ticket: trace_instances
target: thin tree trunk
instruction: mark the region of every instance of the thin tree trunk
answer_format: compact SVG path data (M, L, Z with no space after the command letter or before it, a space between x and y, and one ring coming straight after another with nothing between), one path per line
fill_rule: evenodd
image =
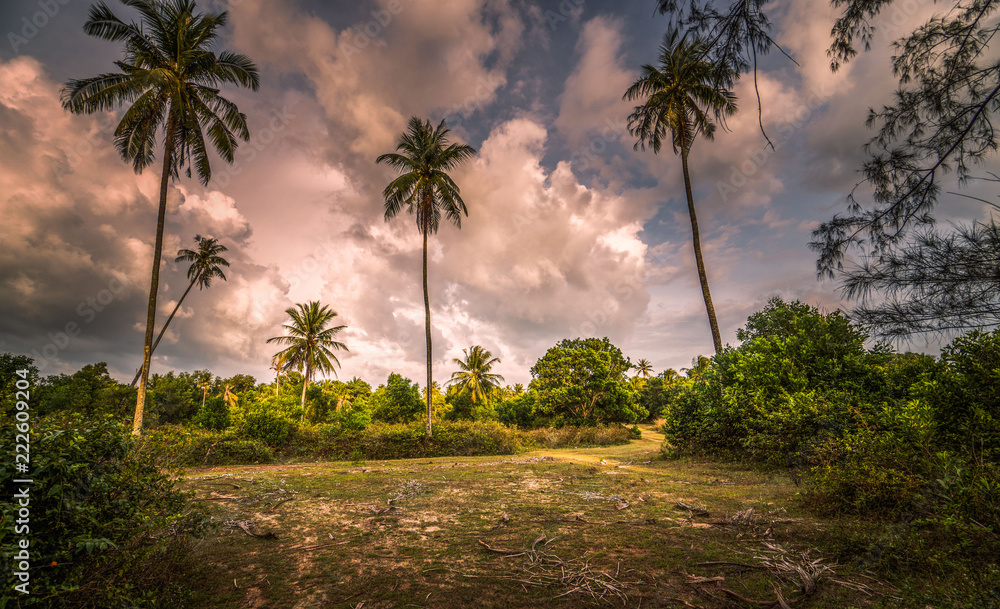
M303 389L301 398L302 420L305 421L305 413L306 415L305 406L306 392L309 382L309 378L311 374L311 366L307 360L306 367L305 372L306 372L304 380Z
M184 299L193 287L197 281L198 277L196 276L191 282L166 321L163 327L154 342L151 348L151 356L155 351L155 350L163 336L167 327L172 320L179 309ZM140 375L138 371L129 387L135 387Z
M147 386L151 359L160 263L165 219L166 204L172 158L172 145L176 127L175 111L171 110L168 116L168 127L164 145L164 156L160 188L157 227L154 247L150 289L147 312L147 324L144 341L144 352L137 397L137 403L133 423L132 434L137 436L141 434Z
M698 273L712 334L716 355L722 351L721 336L711 295L701 249L700 236L694 203L688 164L688 157L687 146L681 145L681 155L686 194L693 235L693 243Z
M432 348L431 325L431 317L429 305L428 282L428 271L427 232L426 228L423 232L423 287L425 310L426 343L427 359L427 392L426 396L427 412L426 433L427 437L432 437Z

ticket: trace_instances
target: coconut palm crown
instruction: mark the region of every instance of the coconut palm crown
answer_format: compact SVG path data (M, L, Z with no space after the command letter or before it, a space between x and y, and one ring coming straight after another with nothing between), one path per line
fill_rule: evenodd
M273 361L277 361L282 370L293 369L304 372L304 379L301 402L304 419L306 390L314 374L318 372L325 374L332 373L336 376L335 366L341 366L333 351L348 350L345 344L336 340L336 335L347 326L329 326L338 314L316 300L306 304L298 303L295 308L289 308L285 311L291 318L291 323L285 324L286 335L268 339L267 343L276 343L288 346L274 356Z
M492 357L492 353L477 344L468 349L463 349L464 359L454 358L453 362L461 369L452 374L448 384L456 385L468 392L474 404L480 399L484 399L505 380L501 375L490 372L493 366L501 362L499 358Z

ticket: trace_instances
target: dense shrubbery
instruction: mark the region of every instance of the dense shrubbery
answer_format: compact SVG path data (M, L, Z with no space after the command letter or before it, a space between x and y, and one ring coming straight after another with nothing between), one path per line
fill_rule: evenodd
M494 421L440 421L436 423L433 436L427 439L422 421L403 424L374 423L363 428L347 428L334 424L296 426L283 444L272 447L258 440L249 440L230 431L222 432L173 426L162 426L144 435L141 444L141 451L163 465L199 467L248 464L265 464L281 460L338 460L419 458L445 456L501 455L514 454L535 447L562 447L625 444L635 432L620 425L552 428L521 431Z
M743 342L716 355L699 379L676 385L681 390L666 394L663 429L670 443L667 452L700 453L751 461L773 467L792 467L809 474L813 503L822 509L891 516L906 514L925 524L936 523L964 538L985 530L987 535L1000 534L1000 484L997 475L1000 458L1000 331L989 334L975 332L959 338L943 350L939 363L926 356L893 353L883 346L865 350L866 336L838 312L825 314L810 306L774 299L737 334Z
M185 607L185 593L169 575L184 559L189 534L198 532L205 521L188 513L188 500L150 459L135 455L131 438L124 426L109 417L73 415L32 418L31 478L36 482L29 486L30 531L22 531L30 540L30 595L19 597L21 607ZM5 501L0 508L0 545L5 555L5 564L13 564L15 552L13 520L18 517L14 503ZM6 480L20 477L13 471L13 459L4 459L0 466L0 477ZM2 434L3 455L13 454L14 433ZM10 590L14 584L11 568L3 574L5 590Z

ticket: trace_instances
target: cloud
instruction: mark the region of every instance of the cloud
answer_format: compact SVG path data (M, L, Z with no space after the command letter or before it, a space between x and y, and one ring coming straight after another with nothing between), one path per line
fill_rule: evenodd
M623 124L631 109L631 104L622 100L622 95L635 79L635 74L624 67L624 58L621 50L623 21L600 16L585 22L576 46L580 59L565 82L563 93L559 97L559 113L554 125L567 140L570 147L578 147L584 138L607 127L608 120L617 125ZM617 129L614 138L627 137L623 129Z
M156 218L158 178L151 170L137 177L118 157L109 139L114 124L109 115L73 116L61 109L58 85L49 80L38 61L24 57L0 64L0 113L5 117L0 143L0 165L14 169L3 173L3 187L0 193L0 302L0 329L10 347L34 355L44 374L71 371L98 358L106 359L115 372L125 375L140 357ZM275 288L281 280L252 262L246 252L253 232L233 199L217 192L193 194L180 185L169 190L158 311L162 322L187 285L186 268L174 263L172 254L182 247L191 248L194 234L217 237L231 250L226 254L239 278L231 284L213 283L211 297L227 302L242 291L242 283L270 283ZM206 307L203 295L191 294L161 349L163 358L176 351L171 345L180 331L186 346L180 353L208 365L215 355L229 352L227 329L252 330L255 324L273 324L273 312L254 314L227 306ZM266 301L257 294L254 300L258 308Z

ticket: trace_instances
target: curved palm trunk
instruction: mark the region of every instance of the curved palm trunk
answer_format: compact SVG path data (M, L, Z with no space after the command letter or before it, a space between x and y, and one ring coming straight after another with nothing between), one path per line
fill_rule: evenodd
M191 282L179 301L167 319L163 327L157 336L151 347L150 354L154 353L168 326L179 309L184 299L191 290L197 281L198 277L196 276ZM130 389L135 386L141 374L137 372L130 385Z
M423 232L423 288L425 311L426 344L427 358L427 386L426 400L427 408L426 437L432 437L432 349L431 324L431 317L429 305L428 284L428 273L427 232L426 228Z
M160 188L158 216L151 277L151 284L147 312L147 324L144 342L143 363L141 367L136 409L134 415L132 435L140 435L143 423L143 417L152 349L153 335L155 320L156 302L166 208L167 190L169 182L172 159L172 144L176 128L175 112L171 110L168 116L168 127L164 145L164 156Z
M711 295L701 249L700 236L694 203L688 164L688 155L687 146L681 145L681 156L687 201L693 234L693 243L698 273L712 334L716 355L722 351L721 336Z

